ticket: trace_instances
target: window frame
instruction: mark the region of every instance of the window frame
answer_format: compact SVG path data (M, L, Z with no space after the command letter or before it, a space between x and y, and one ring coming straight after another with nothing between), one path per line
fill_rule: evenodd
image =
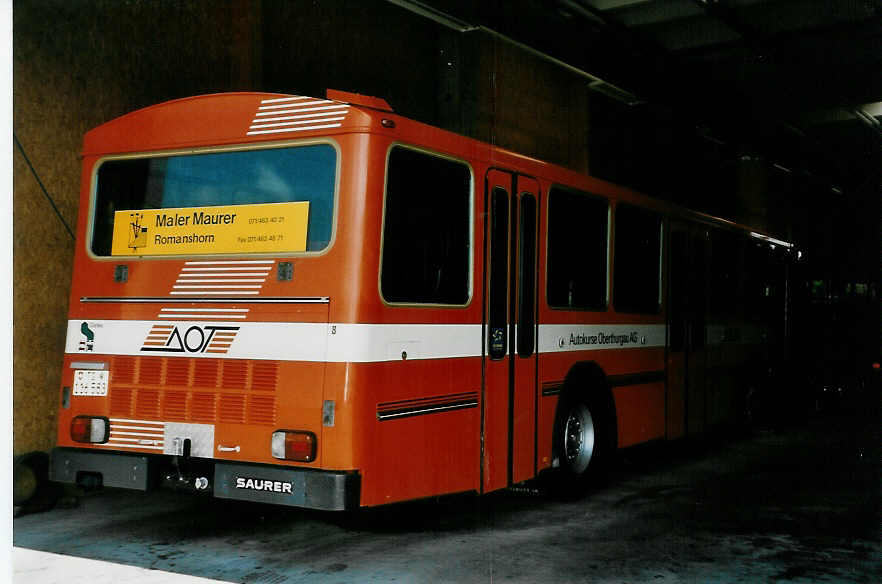
M475 174L472 164L466 159L415 145L397 141L393 141L387 148L385 155L384 166L383 193L381 210L379 259L377 273L377 293L383 304L390 307L433 308L465 308L471 305L474 298L475 210ZM465 303L460 304L405 302L390 301L383 295L382 282L385 243L386 210L387 206L389 166L392 151L396 148L402 148L463 165L467 168L469 175L469 188L468 201L469 205L468 226L468 235L469 239L467 295Z
M271 258L280 257L314 257L327 254L336 242L339 210L342 149L337 141L329 138L277 142L262 144L244 144L229 146L210 146L182 149L103 155L96 160L91 170L90 187L86 233L83 244L90 259L98 261L110 261L114 262L139 260L184 260L188 258L203 258L207 259L229 257ZM93 252L92 247L95 225L94 221L98 187L98 173L102 165L109 161L156 158L167 158L179 156L293 148L323 144L332 146L335 151L335 167L331 232L329 242L323 249L314 251L258 252L247 252L196 254L192 253L180 254L145 255L99 255Z
M545 284L544 288L545 304L549 309L557 311L580 312L608 312L611 304L611 291L612 283L610 275L612 234L612 200L605 196L562 184L554 183L548 188L546 197L545 230L545 265L544 274ZM560 190L606 203L606 252L604 300L602 305L595 307L573 306L574 307L552 305L549 299L549 270L551 254L550 237L551 206L552 196L556 190Z

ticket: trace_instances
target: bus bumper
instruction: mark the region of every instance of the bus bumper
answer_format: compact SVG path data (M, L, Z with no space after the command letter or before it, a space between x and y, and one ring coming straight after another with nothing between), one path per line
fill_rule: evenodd
M337 511L352 509L359 505L360 477L356 472L327 471L260 464L251 464L199 459L200 464L213 466L213 478L210 491L215 497L322 510ZM100 475L102 486L149 491L172 466L172 456L143 455L62 448L55 448L52 453L50 469L50 480L63 483L79 483L84 476Z

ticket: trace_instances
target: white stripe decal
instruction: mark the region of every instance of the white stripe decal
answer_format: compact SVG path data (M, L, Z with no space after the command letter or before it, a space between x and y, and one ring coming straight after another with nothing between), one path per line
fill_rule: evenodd
M142 426L114 425L111 431L112 433L118 430L142 430L154 432L156 431L160 431L164 428L157 428Z
M321 125L293 128L270 130L256 130L247 132L247 135L254 135L278 133L291 132L295 132L319 129L327 129L340 127L343 124L337 123L335 124Z
M269 99L263 100L261 102L262 104L295 101L313 99L306 96L292 96L294 97L289 97Z
M260 272L254 275L259 275L268 274L272 267L254 266L256 267L186 267L182 268L182 272L188 272L188 275L195 275L196 272L204 272L204 275L214 275L213 272L222 271L227 271L231 272L238 271L251 271L260 270Z
M315 100L296 104L298 106L309 106L318 105L333 104L334 102L327 100ZM258 110L268 110L284 108L291 106L288 104L281 105L261 105ZM263 101L260 103L268 103Z
M229 284L209 285L205 284L195 285L183 284L179 285L173 285L173 289L259 289L263 286L250 284L241 285Z
M228 260L226 261L186 261L184 265L234 265L257 264L273 264L275 260Z
M238 314L222 314L214 315L177 313L179 314L159 314L157 318L176 319L186 318L191 319L215 319L219 320L230 319L245 319L248 315ZM164 335L161 340L165 341L168 335Z
M109 443L99 444L97 445L100 446L118 448L134 448L154 450L163 450L163 446L153 446L138 444L129 444L115 443L107 442Z
M170 294L173 295L231 295L234 291L201 291L171 291ZM237 295L255 295L259 294L259 291L235 291Z
M304 112L316 112L320 111L325 112L331 112L337 110L348 110L349 106L346 104L341 104L337 105L333 105L316 107L308 107L293 109L261 112L256 114L256 118L264 117L282 114L296 114ZM256 122L260 120L255 119Z
M234 338L228 339L218 330L211 347L230 346L221 358L281 360L321 362L375 362L423 359L477 357L482 354L482 324L355 324L244 322L227 322L238 330ZM539 326L538 347L541 353L575 351L665 347L665 325L614 325L543 325ZM145 341L157 325L154 321L86 320L94 335L93 354L148 355L157 353L143 350ZM176 327L180 335L187 336L189 329L222 326L225 322L193 313L194 319L163 323L163 329L171 331ZM65 351L71 354L83 353L79 348L82 320L70 320ZM163 356L217 358L219 353L188 351L162 353ZM190 346L196 346L200 336L195 330L188 339ZM176 318L189 318L190 314L180 314ZM208 349L207 343L200 348Z
M210 313L214 312L233 313L239 312L246 313L251 309L245 308L174 308L168 307L160 309L163 312L199 312Z
M335 117L325 117L307 120L291 121L268 123L263 123L251 126L250 129L257 129L277 127L295 126L299 125L330 122L345 120L345 116L337 116Z
M262 100L256 111L246 134L250 136L308 131L312 130L340 128L348 113L350 105L332 100L299 96L287 96Z
M280 115L276 117L264 117L254 120L253 123L262 123L312 118L320 118L331 115L337 115L343 112L334 111L330 112L324 112L300 114ZM278 114L283 112L274 112Z
M255 282L259 283L266 282L266 278L198 278L194 279L188 278L184 279L178 278L175 282L175 284L206 284L210 283L215 284L222 284L226 283L235 284L239 284L243 282Z
M652 348L665 346L666 327L664 324L648 325L635 324L615 325L576 324L570 325L549 324L539 326L539 353L547 353L569 351L602 350L625 348Z

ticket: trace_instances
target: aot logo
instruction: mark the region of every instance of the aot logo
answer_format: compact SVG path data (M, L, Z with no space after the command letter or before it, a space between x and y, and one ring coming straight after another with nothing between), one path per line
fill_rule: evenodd
M226 354L235 338L240 327L207 325L202 327L196 325L185 328L163 323L153 325L140 350L177 353L203 353Z
M247 477L236 477L236 488L259 491L268 491L272 492L293 494L293 485L289 482Z

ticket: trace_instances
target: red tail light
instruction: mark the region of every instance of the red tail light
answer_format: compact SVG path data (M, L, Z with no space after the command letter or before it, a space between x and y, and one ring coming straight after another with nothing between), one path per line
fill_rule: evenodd
M71 427L70 431L72 440L83 443L102 443L107 442L109 435L109 423L108 419L103 417L81 416L76 416L71 422Z
M272 433L271 450L273 458L305 462L310 462L315 461L317 441L315 436L312 432L302 431L289 431L281 430Z

